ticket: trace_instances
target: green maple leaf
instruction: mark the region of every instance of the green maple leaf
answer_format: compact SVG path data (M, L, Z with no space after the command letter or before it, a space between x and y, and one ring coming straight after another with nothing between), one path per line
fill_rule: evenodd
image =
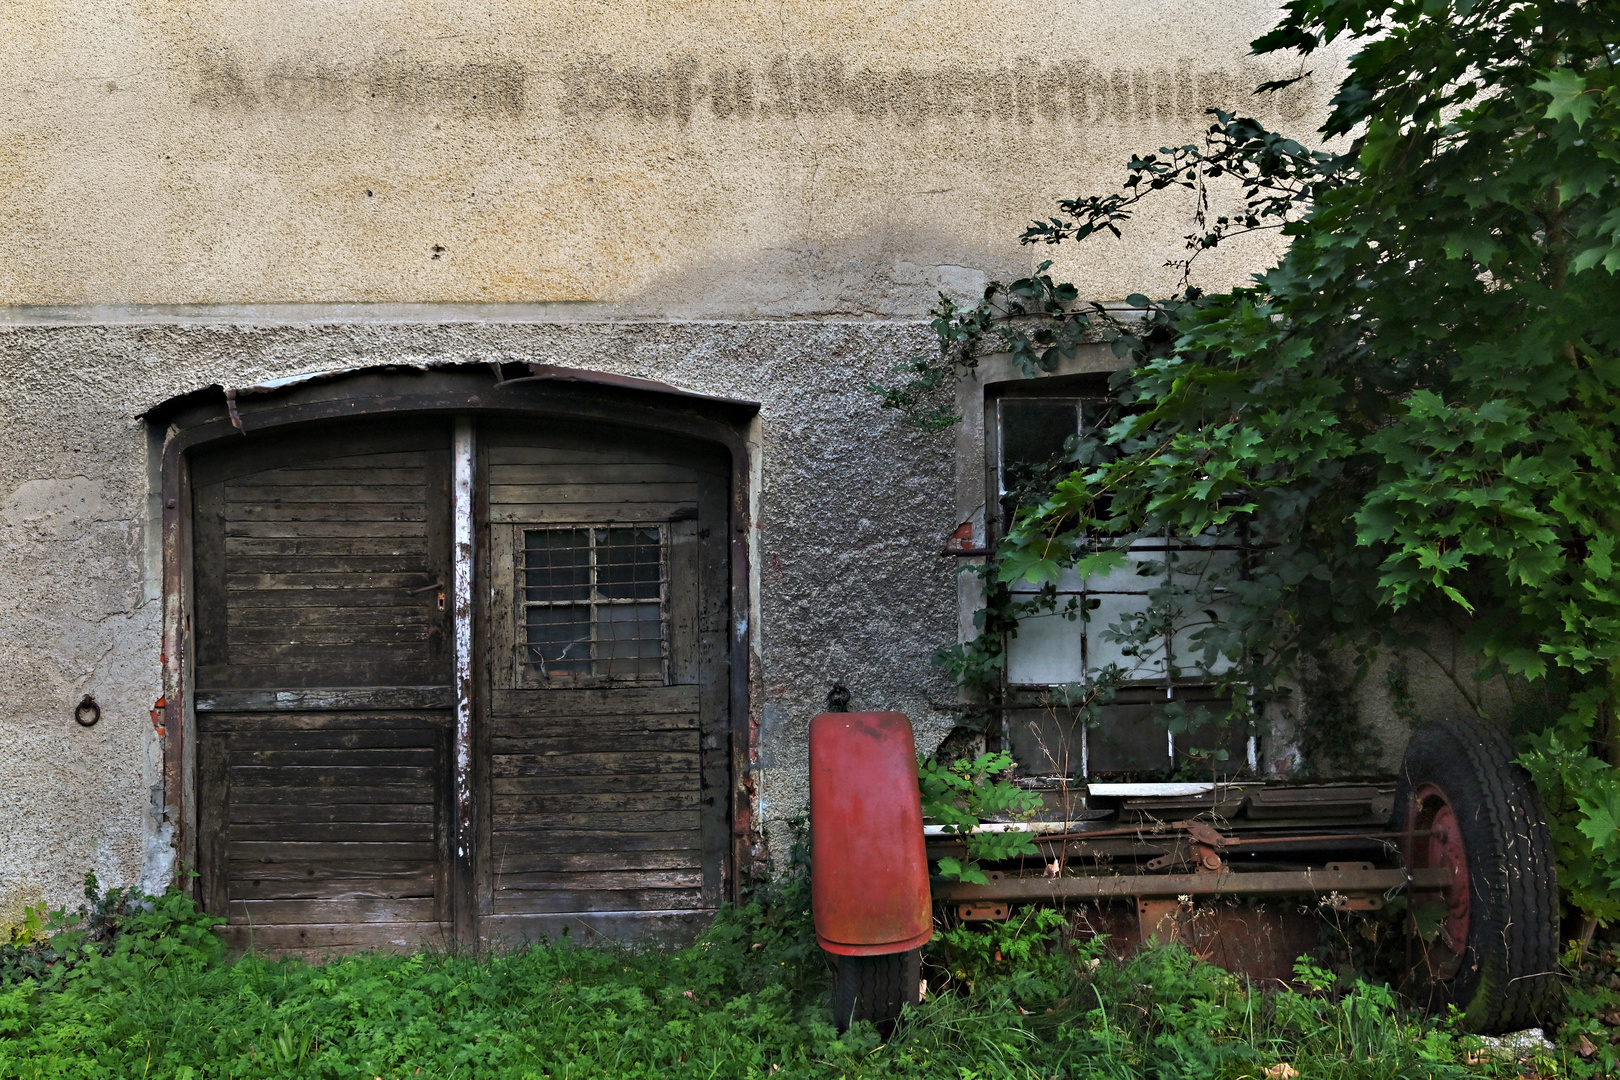
M1549 119L1556 121L1566 116L1574 120L1579 130L1589 118L1594 107L1594 99L1587 95L1586 79L1573 71L1565 68L1545 73L1544 80L1532 84L1532 88L1548 94L1553 100L1547 107L1546 114Z
M1602 803L1582 798L1576 801L1586 818L1578 823L1577 828L1592 841L1594 848L1601 849L1615 845L1620 837L1620 791L1610 791L1607 798Z

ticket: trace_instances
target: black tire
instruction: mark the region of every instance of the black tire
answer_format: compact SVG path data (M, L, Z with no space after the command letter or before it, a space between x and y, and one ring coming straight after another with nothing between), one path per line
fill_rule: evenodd
M886 1038L905 1006L918 1004L920 988L920 949L906 952L865 956L837 955L833 993L834 1021L841 1034L858 1021L871 1021Z
M1516 753L1505 731L1478 717L1428 723L1416 730L1406 751L1396 789L1394 828L1403 833L1408 868L1467 864L1467 894L1437 893L1409 895L1409 990L1432 1010L1454 1005L1462 1012L1463 1028L1476 1032L1514 1031L1548 1020L1558 1001L1558 907L1553 849L1542 805L1527 772L1513 762ZM1410 835L1411 831L1428 829L1430 836Z

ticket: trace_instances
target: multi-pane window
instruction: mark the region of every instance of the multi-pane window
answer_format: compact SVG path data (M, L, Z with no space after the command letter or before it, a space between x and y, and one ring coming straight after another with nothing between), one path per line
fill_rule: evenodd
M1157 682L1216 674L1231 666L1221 657L1206 671L1193 638L1218 615L1221 590L1213 586L1214 576L1235 566L1240 553L1232 549L1202 547L1167 537L1148 537L1134 543L1122 567L1083 579L1070 569L1058 579L1055 610L1022 618L1007 647L1007 681L1014 686L1050 686L1085 682L1103 669L1114 666L1127 682ZM1020 502L1076 468L1084 440L1099 435L1111 403L1105 399L1050 396L1005 396L994 400L993 477L999 495L1002 531L1008 529ZM1031 598L1041 587L1023 581L1012 586L1014 594Z
M517 554L518 645L521 665L547 681L590 677L616 680L663 681L668 660L668 527L660 525L524 528Z

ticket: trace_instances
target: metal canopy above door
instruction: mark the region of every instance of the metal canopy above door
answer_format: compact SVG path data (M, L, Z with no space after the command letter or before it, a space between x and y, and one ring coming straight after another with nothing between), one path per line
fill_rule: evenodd
M263 948L408 947L428 939L519 940L576 926L622 938L688 936L720 902L729 842L728 455L710 444L634 431L461 417L334 423L313 435L256 438L196 457L192 469L200 872L204 908L227 917L231 939Z

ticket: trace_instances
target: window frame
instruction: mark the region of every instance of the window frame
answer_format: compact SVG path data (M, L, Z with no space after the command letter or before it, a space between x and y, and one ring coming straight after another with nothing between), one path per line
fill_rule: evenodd
M680 588L680 581L697 582L695 518L678 518L660 521L522 522L499 522L490 524L490 586L494 594L492 610L502 615L491 620L495 655L503 659L496 670L497 689L582 689L591 687L676 685L676 673L686 665L676 627L697 620L697 601L691 588ZM627 528L660 528L663 538L663 578L661 586L663 660L657 675L614 676L591 673L562 673L549 677L541 675L538 668L522 661L522 650L527 647L522 631L524 604L518 580L523 571L519 556L525 532L555 528L574 529Z
M983 515L986 554L994 554L1005 531L1005 402L1011 400L1073 400L1077 406L1075 434L1084 433L1084 403L1109 400L1098 376L1041 378L986 385L982 389ZM1177 641L1183 641L1207 621L1199 619L1190 626L1171 629L1153 655L1154 670L1124 681L1120 688L1121 703L1135 709L1154 701L1205 704L1230 662L1222 662L1214 671L1185 675L1174 663ZM1092 632L1106 627L1120 612L1111 617L1096 613L1090 622L1078 616L1065 622L1072 626L1079 667L1077 680L1016 682L1018 636L1009 632L1003 644L1002 688L1006 698L1003 708L1011 717L1033 709L1053 709L1053 693L1066 686L1089 684L1094 667ZM1088 581L1060 582L1055 610L1034 618L1061 619L1069 597L1082 605L1092 596L1140 596L1145 608L1147 594L1174 569L1168 562L1164 570L1144 577L1141 589L1100 588ZM1151 557L1142 561L1163 562L1173 552L1235 552L1241 560L1241 545L1178 545L1168 538L1139 540L1133 549ZM1076 724L1078 738L1070 775L1081 782L1090 777L1095 766L1093 736L1084 724ZM1250 731L1242 735L1242 762L1252 771L1258 770L1258 738ZM1166 730L1164 768L1173 768L1179 759L1176 736ZM1010 730L1004 734L1009 750L1017 740ZM1040 590L1035 586L1020 589L1014 591L1032 594Z

